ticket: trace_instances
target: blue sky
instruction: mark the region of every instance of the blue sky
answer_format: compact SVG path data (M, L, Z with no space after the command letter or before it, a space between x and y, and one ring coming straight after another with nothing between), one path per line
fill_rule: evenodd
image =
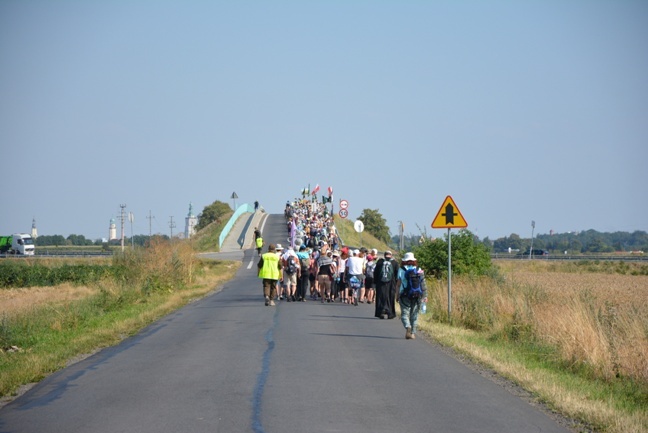
M451 195L474 233L494 239L514 233L529 238L533 219L536 234L577 230L620 231L648 230L648 2L642 1L316 1L1 1L0 5L0 154L4 165L0 227L3 234L29 230L35 217L40 234L82 234L91 239L107 237L110 219L118 215L122 203L135 215L134 234L149 234L149 212L153 215L152 232L168 234L171 215L180 231L191 201L197 213L216 200L228 202L233 191L240 197L237 203L258 201L275 214L306 185L334 188L334 200L347 199L352 220L366 208L380 210L395 235L398 221L404 221L406 233L418 234L417 225L435 237L446 233L429 227L447 195Z

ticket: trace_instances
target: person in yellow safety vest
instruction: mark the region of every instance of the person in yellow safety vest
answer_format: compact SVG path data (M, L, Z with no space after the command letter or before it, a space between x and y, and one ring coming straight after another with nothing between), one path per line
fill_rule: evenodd
M263 290L266 306L274 306L275 304L274 299L277 293L277 283L281 278L282 270L282 266L280 258L276 252L276 248L274 244L270 244L268 247L268 252L262 255L257 265L259 278L263 279Z
M263 245L263 240L261 236L259 235L256 239L256 246L258 253L259 256L261 256L261 252Z

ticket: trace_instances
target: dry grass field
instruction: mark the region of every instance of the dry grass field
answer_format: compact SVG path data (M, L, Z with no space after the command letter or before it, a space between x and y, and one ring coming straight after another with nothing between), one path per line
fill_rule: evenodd
M528 305L528 317L539 339L559 348L565 360L591 366L606 379L623 375L648 384L648 276L619 274L565 272L555 265L547 262L538 261L530 263L509 263L500 265L510 283L524 287L525 291L535 291L537 296L531 297L534 301Z

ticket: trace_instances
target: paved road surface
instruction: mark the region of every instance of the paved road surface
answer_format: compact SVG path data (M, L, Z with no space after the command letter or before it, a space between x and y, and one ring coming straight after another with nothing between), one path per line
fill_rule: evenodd
M421 339L406 341L399 321L373 319L372 306L281 302L275 307L264 307L260 282L256 276L256 254L250 249L244 251L243 265L235 279L224 286L221 291L172 314L119 345L102 351L45 379L32 390L0 410L0 432L66 432L211 433L254 432L280 433L328 432L372 433L389 432L567 432L549 417ZM266 242L285 242L286 232L281 215L270 215L263 230Z

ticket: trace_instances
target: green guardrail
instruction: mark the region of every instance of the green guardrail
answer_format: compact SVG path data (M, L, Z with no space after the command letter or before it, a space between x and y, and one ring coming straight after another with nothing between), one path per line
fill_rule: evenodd
M224 241L229 234L233 226L241 215L245 213L254 213L254 206L246 203L239 206L236 210L223 229L219 237L219 248L221 248Z

